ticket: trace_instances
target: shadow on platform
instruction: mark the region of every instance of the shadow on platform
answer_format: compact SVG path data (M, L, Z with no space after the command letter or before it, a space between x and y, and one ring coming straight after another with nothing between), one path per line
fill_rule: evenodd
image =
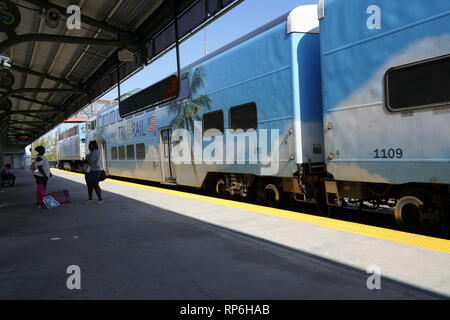
M104 192L105 204L85 204L87 192L84 184L55 176L49 181L48 190L69 189L73 202L51 210L35 209L35 185L30 171L17 171L17 185L13 188L4 188L4 192L0 193L0 203L6 206L0 208L0 299L234 299L288 300L307 299L446 299L447 297L383 277L381 290L368 290L366 283L369 276L365 271L242 233L198 220L111 192ZM66 271L71 264L81 267L81 290L69 290L65 284L69 276Z

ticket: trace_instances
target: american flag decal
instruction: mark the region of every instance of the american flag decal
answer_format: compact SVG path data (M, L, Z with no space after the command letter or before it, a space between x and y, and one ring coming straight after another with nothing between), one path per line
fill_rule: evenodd
M148 132L156 131L156 117L152 117L148 119Z

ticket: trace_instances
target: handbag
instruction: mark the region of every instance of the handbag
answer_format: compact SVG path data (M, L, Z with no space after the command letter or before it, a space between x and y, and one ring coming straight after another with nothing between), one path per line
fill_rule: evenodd
M86 162L84 162L82 166L82 171L88 173L90 172L90 165Z
M103 170L101 170L100 177L99 176L99 181L103 181L107 179L107 176L105 171Z
M57 191L49 193L48 195L52 196L53 198L61 204L69 203L71 202L71 198L68 190L57 190Z
M36 171L36 169L37 169L34 161L33 161L30 166L30 168L32 171Z
M50 195L43 198L43 202L46 208L48 209L52 209L57 207L61 204L51 196Z

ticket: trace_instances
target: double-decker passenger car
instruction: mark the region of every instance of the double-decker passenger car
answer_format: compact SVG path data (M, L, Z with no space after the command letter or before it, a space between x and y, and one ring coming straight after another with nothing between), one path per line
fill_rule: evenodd
M57 137L56 147L57 157L57 168L78 171L82 170L82 163L85 157L86 145L86 123L80 123L66 130L59 133Z
M323 134L318 23L316 6L303 6L182 70L181 89L177 100L153 107L123 119L117 105L105 109L97 114L95 128L89 123L88 140L96 139L103 152L104 165L110 175L143 179L187 186L212 188L219 194L230 194L245 197L258 194L266 200L278 204L286 193L293 195L299 200L306 200L307 196L299 183L298 175L303 171L324 170ZM180 145L181 141L174 141L176 130L185 129L192 137L192 147L186 161L177 163L173 157L173 149ZM216 142L224 145L211 153L212 161L206 159L208 146ZM148 91L144 90L131 98L147 95ZM200 151L200 157L194 155L197 147ZM127 98L122 104L131 104ZM200 139L193 138L198 132ZM278 139L274 145L272 137Z
M321 57L322 61L325 137L327 169L333 179L326 184L329 203L338 206L344 198L368 200L381 204L395 198L395 215L400 224L411 227L426 224L438 225L448 219L450 180L450 2L438 0L398 0L394 1L348 0L322 0L320 4Z

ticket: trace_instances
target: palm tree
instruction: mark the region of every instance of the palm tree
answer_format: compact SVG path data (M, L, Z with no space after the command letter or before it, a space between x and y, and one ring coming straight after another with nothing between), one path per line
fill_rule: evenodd
M173 129L185 129L192 134L195 130L194 121L201 121L200 113L205 110L210 111L213 105L213 101L206 94L199 95L200 91L205 85L205 74L203 66L200 66L194 69L193 74L189 81L189 91L191 99L185 102L175 103L173 106L177 114L170 123ZM195 179L198 180L198 175L196 166L194 160L193 148L191 146L191 164L193 168Z
M170 124L174 129L185 129L190 132L194 132L194 120L201 121L199 113L205 109L209 111L212 107L213 103L209 96L204 94L203 95L199 95L200 90L205 86L205 75L203 66L200 66L193 70L193 74L189 82L189 91L192 98L185 102L175 104L177 115L172 120Z

